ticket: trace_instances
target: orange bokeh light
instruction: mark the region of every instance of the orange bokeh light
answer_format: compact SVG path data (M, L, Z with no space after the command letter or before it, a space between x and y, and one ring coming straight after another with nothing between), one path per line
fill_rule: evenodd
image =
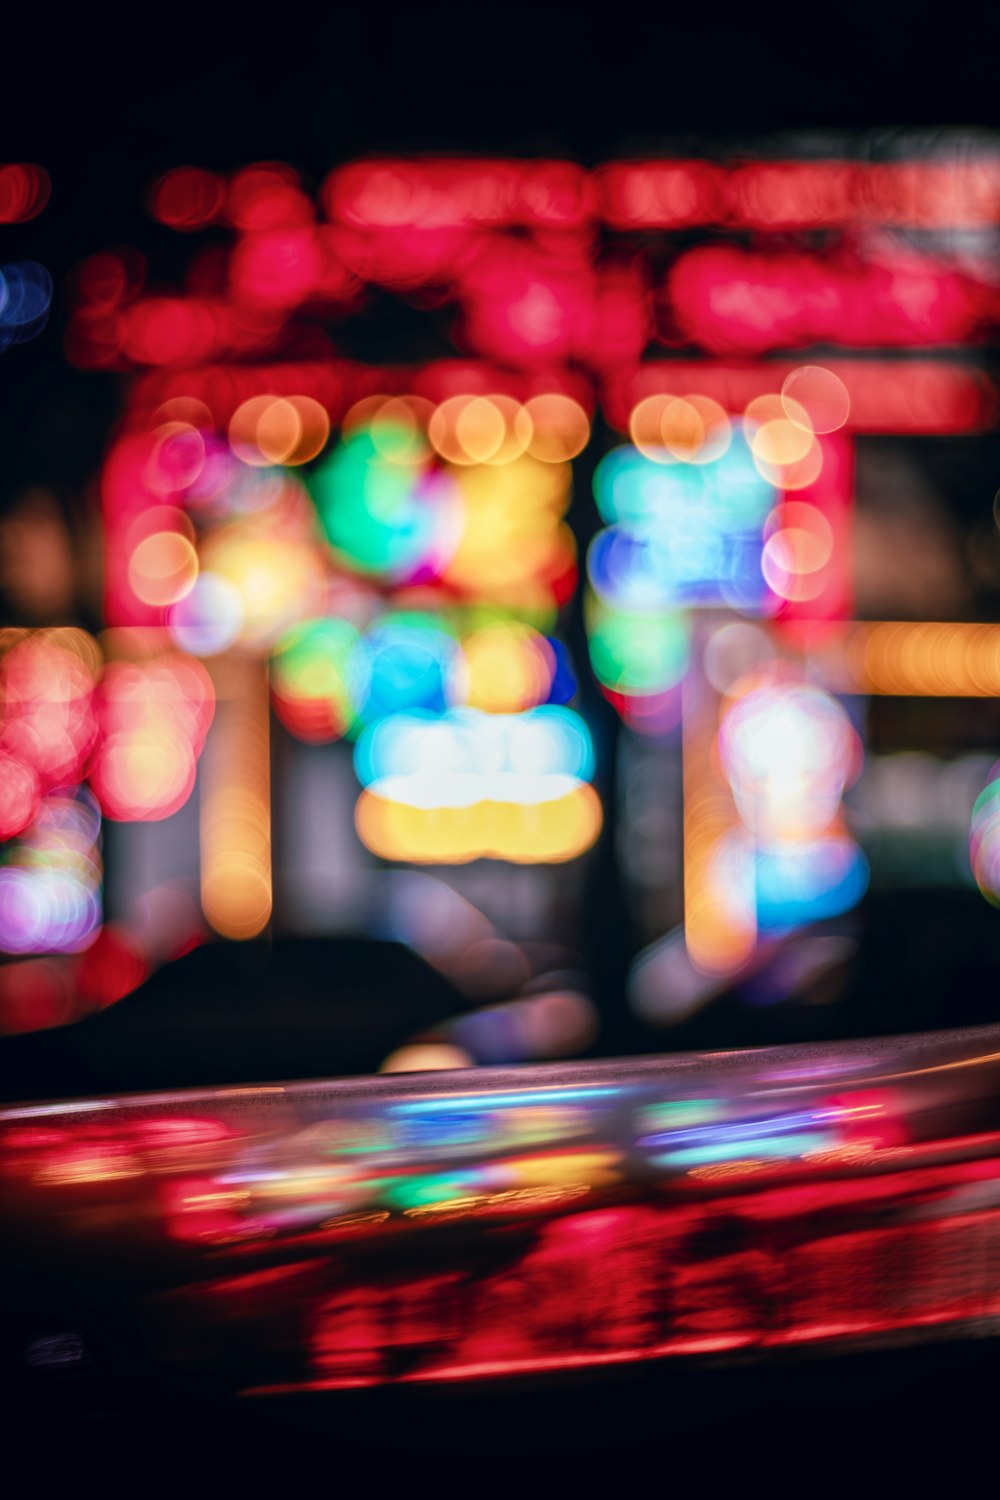
M448 398L435 410L428 423L428 437L435 450L448 461L462 466L479 464L504 465L518 458L529 446L533 433L533 422L529 413L511 397L498 394L486 396L460 395Z
M144 538L134 550L129 563L129 583L137 598L150 605L162 607L175 603L189 593L198 576L198 559L196 550L188 538L176 531L157 531Z
M575 457L585 448L590 437L590 423L586 411L573 398L557 393L544 393L525 401L523 410L531 425L526 451L531 457L549 463L565 462Z

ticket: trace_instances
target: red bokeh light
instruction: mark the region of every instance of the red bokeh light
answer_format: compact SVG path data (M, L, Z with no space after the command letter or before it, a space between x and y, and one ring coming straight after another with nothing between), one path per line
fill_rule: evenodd
M137 988L148 976L149 971L146 962L125 931L114 924L106 924L99 932L94 942L81 956L76 975L76 983L80 1000L89 1008L103 1008L120 1000Z
M240 229L258 231L302 227L312 223L315 216L311 202L299 185L298 175L284 164L270 163L247 167L234 176L229 186L227 203L229 220Z
M31 219L41 212L48 201L51 189L48 173L39 166L21 163L0 166L0 223L20 223Z
M611 163L599 169L596 175L599 206L605 221L615 228L683 228L712 222L720 216L724 190L724 171L711 163L694 161L650 161L639 163Z
M74 1009L72 976L75 960L55 957L40 957L0 966L0 1035L33 1031L60 1025L73 1018Z
M479 160L419 161L379 160L353 163L335 170L323 186L323 201L330 218L345 224L391 228L410 226L436 228L475 225L506 227L521 223L570 228L589 222L593 214L593 188L587 172L576 164L562 161Z
M673 229L715 224L762 230L808 229L867 223L930 228L973 229L995 224L1000 218L1000 162L984 160L882 163L878 164L834 160L749 162L730 168L707 161L652 161L615 162L598 169L596 176L599 210L606 223L618 229Z
M402 290L435 285L447 287L468 261L482 237L463 226L346 226L337 224L325 231L327 245L334 258L359 279Z
M122 821L157 820L170 816L186 803L195 785L196 764L214 712L214 689L206 669L197 661L170 651L148 662L112 661L105 668L96 696L102 739L90 771L90 781L106 816Z
M464 332L469 345L488 357L519 364L529 362L568 362L573 358L594 298L593 275L588 260L582 256L574 263L566 264L524 242L496 237L487 242L470 267L460 277L458 293L464 312Z
M316 232L310 228L277 228L244 235L235 250L231 264L231 281L233 292L239 299L266 307L293 307L306 300L322 281L325 259Z
M9 757L10 776L6 779L9 817L14 821L32 804L31 782L14 769L17 762L35 775L40 792L52 787L77 783L82 777L96 739L97 725L91 701L93 686L92 665L46 632L27 635L6 652L0 672L0 750Z
M981 283L924 258L902 257L890 263L855 262L794 252L781 255L747 252L731 246L706 246L687 251L675 263L668 277L668 300L676 326L687 339L714 353L760 354L772 349L801 347L816 343L853 346L912 347L966 342L975 336L985 318L994 318L998 309L996 294Z
M220 324L217 312L210 302L193 298L157 297L146 299L132 307L124 317L121 344L123 351L129 359L142 364L176 364L196 363L212 356L220 344Z
M845 430L857 433L914 433L941 434L988 430L996 418L997 400L990 380L982 371L953 362L930 360L906 363L881 359L825 359L822 364L844 384L851 402ZM730 413L740 414L754 398L775 392L798 365L787 361L752 362L680 359L654 362L606 373L602 394L602 407L614 430L627 433L630 413L639 402L652 395L694 391L709 396Z
M23 831L33 820L38 809L41 793L39 777L33 768L18 757L0 749L0 839L9 839Z
M179 167L164 174L154 186L150 195L150 210L155 218L174 229L185 231L197 230L217 220L225 204L225 183L217 174L195 167Z

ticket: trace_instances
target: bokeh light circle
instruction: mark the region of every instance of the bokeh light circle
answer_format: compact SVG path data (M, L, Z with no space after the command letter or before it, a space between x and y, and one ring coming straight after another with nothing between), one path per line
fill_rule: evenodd
M161 723L110 734L103 743L91 780L106 815L112 819L132 821L163 819L180 809L190 796L195 781L195 755L190 742L173 724Z
M278 642L272 662L271 685L275 709L287 728L299 738L310 743L326 743L341 737L355 724L361 704L367 699L370 673L368 650L357 629L344 619L322 619L298 626Z
M645 457L664 464L673 460L664 445L661 423L666 409L678 398L665 394L654 394L639 401L630 413L628 425L629 436L633 445Z
M462 643L462 652L466 669L465 700L469 706L495 713L519 712L546 701L556 670L555 652L546 638L530 627L512 622L483 627L467 636Z
M842 428L846 423L850 414L850 395L844 382L833 372L821 366L803 366L791 372L784 380L781 390L782 403L790 420L799 425L801 418L799 413L805 412L811 431L817 434L826 434Z
M41 788L37 774L33 769L18 758L0 750L0 839L9 839L22 832L32 821L38 809Z
M196 656L212 656L227 649L236 643L243 627L244 613L242 599L236 587L226 579L210 571L203 571L195 580L189 592L169 609L167 616L167 630L178 647Z
M671 456L683 462L702 464L712 463L722 456L729 447L732 436L731 422L724 408L711 398L697 394L690 394L684 397L669 400L660 415L660 434L662 445Z
M197 577L199 568L197 552L189 539L176 531L162 531L153 533L139 542L129 561L129 583L137 598L152 606L163 607L176 603L192 590Z
M587 445L590 435L590 423L586 411L573 398L557 393L546 393L532 397L524 403L521 421L530 423L530 434L525 448L531 457L547 463L566 462L577 456Z
M526 451L533 435L534 423L513 398L497 394L486 396L459 395L447 399L436 408L428 423L428 438L435 450L448 461L462 466L480 464L502 465L512 462Z

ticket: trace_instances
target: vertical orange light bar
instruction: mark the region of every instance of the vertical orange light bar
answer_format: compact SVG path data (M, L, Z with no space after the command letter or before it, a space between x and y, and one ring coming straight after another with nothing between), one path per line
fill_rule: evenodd
M725 974L737 971L752 956L756 942L756 919L751 858L730 787L718 770L716 745L719 723L719 699L700 671L701 651L700 630L696 632L692 662L684 682L682 725L684 906L685 941L692 964L707 974Z
M214 671L218 700L215 720L202 757L200 823L202 907L209 923L221 936L241 940L257 936L269 922L272 906L268 675L265 661L232 656L219 659Z

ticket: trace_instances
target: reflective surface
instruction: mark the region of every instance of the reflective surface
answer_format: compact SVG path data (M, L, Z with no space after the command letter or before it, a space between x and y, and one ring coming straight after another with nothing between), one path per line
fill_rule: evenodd
M1000 1027L886 1041L658 1059L141 1096L11 1108L0 1114L0 1219L6 1248L5 1344L21 1365L84 1361L94 1338L107 1346L109 1326L129 1328L127 1344L109 1358L172 1378L245 1394L519 1375L687 1356L745 1355L994 1332L1000 1307ZM58 1288L59 1317L46 1302L46 1287Z

